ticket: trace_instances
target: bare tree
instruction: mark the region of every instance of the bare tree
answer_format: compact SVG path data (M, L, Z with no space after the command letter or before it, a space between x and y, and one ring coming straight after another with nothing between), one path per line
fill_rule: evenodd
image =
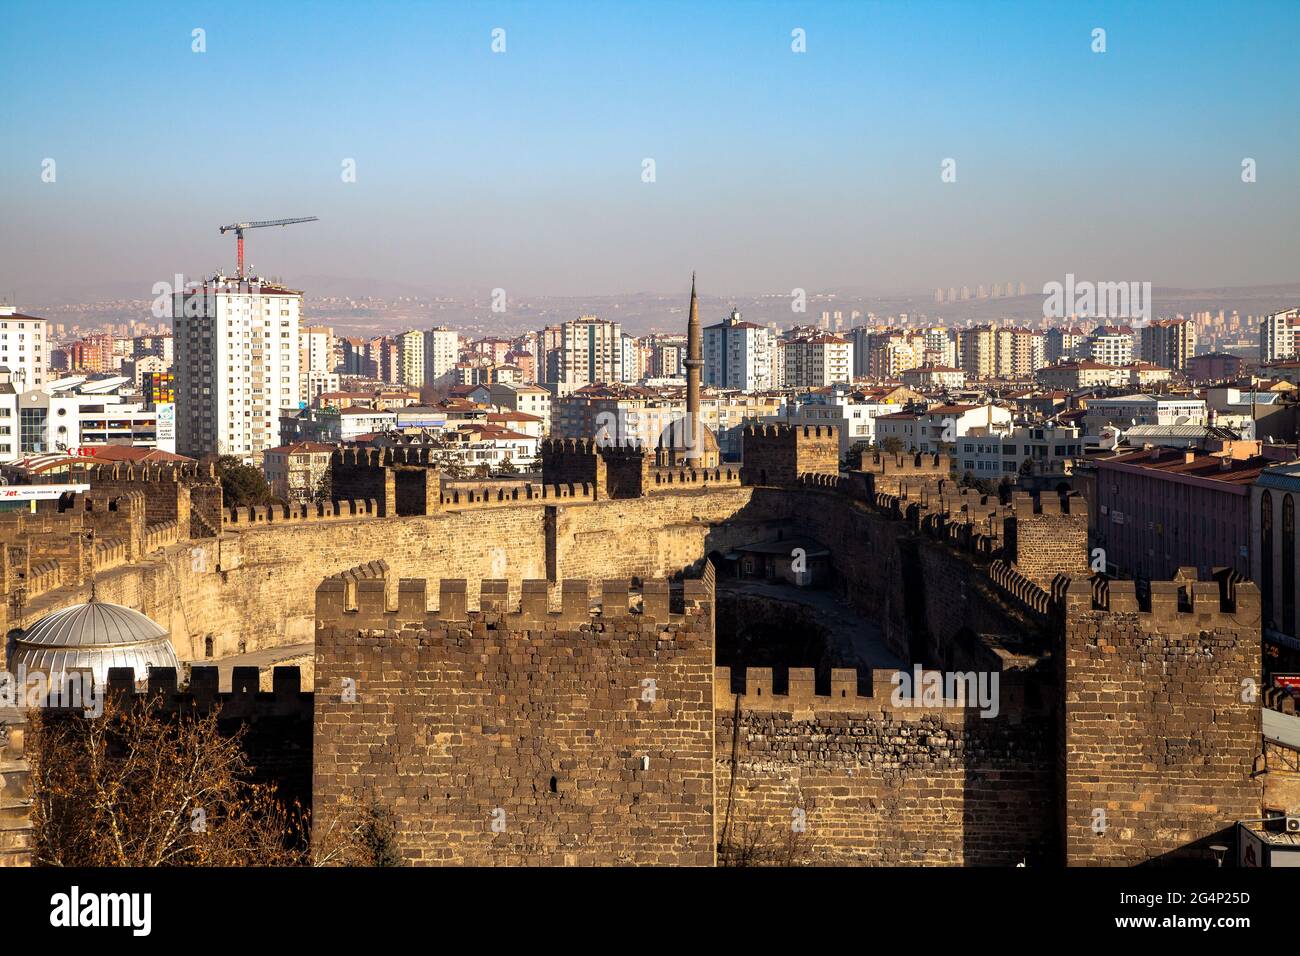
M30 758L33 787L34 863L61 866L197 866L300 865L306 861L307 817L297 806L285 807L268 786L251 783L251 769L241 744L243 730L228 736L219 732L216 714L166 713L157 699L140 697L118 702L110 698L98 719L61 711L34 711L31 716Z

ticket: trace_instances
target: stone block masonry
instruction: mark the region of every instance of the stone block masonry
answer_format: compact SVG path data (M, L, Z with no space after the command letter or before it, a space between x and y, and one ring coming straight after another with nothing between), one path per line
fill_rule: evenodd
M588 581L566 580L558 587L559 609L552 611L546 581L524 581L519 606L511 606L504 581L482 581L478 609L470 609L465 581L441 580L437 611L427 610L425 582L405 580L398 585L396 608L388 608L384 579L326 579L317 591L315 762L313 798L317 820L369 801L390 810L397 820L399 851L409 864L584 865L645 864L711 865L714 861L713 728L713 580L685 581L682 612L673 613L667 581L649 581L636 593L623 581L603 581L596 613Z
M1005 538L1009 561L1017 566L1022 574L1039 587L1049 589L1055 576L1062 573L1083 578L1089 575L1088 534L1088 510L1086 500L1078 496L1062 497L1048 493L1042 494L1037 501L1028 494L1019 493L1014 496L1014 512L1005 519Z
M1061 718L1065 863L1073 865L1131 865L1146 862L1210 861L1209 843L1233 843L1229 833L1234 821L1259 817L1263 784L1252 777L1253 759L1261 750L1261 709L1247 682L1260 680L1260 597L1255 584L1223 580L1152 582L1149 600L1140 604L1132 582L1073 582L1069 588L1061 664L1064 696Z
M790 668L787 694L773 694L772 670L749 668L733 693L731 670L718 667L715 695L718 815L723 858L776 850L779 862L825 865L982 865L1049 864L1057 860L1057 836L1053 823L1055 801L1054 732L1048 711L1026 704L1022 676L1004 675L999 714L982 718L978 708L951 701L936 707L895 706L892 672L874 672L869 680L870 696L859 696L856 670L834 670L827 695L816 695L812 670Z

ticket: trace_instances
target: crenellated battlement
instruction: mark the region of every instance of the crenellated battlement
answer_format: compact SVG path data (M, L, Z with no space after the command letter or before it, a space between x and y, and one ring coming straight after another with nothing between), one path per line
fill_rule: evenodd
M211 482L216 480L215 466L211 463L191 462L159 463L115 462L84 465L86 479L92 485L115 482L168 483L197 482Z
M313 692L303 690L300 669L295 666L278 666L273 669L272 691L260 691L261 670L254 666L237 666L232 669L231 691L219 690L219 670L217 666L194 665L190 669L188 684L180 686L176 667L151 667L143 680L138 683L133 667L109 667L106 690L110 698L120 703L146 698L157 701L165 712L195 714L202 717L216 712L221 720L239 719L243 720L259 717L293 717L310 723L313 716ZM80 709L84 704L69 693L65 699L77 699L72 709Z
M1259 587L1229 569L1219 569L1209 579L1199 580L1194 569L1184 569L1171 581L1151 581L1148 586L1140 589L1135 581L1113 580L1101 576L1069 580L1063 594L1067 613L1072 617L1093 612L1137 615L1143 628L1206 631L1218 629L1247 628L1257 630L1261 625L1262 605Z
M539 446L540 453L592 456L597 455L602 448L602 444L595 439L587 438L548 438L542 440Z
M837 713L891 715L903 720L939 716L962 724L982 711L991 719L998 716L1020 719L1025 713L1025 675L1014 672L946 672L930 669L900 671L890 668L862 672L852 668L832 668L828 681L820 686L815 668L774 669L770 667L733 668L721 666L715 668L715 710L720 714L732 711L738 706L742 712ZM777 675L784 676L785 693L775 693ZM979 700L981 680L987 696L983 703Z
M878 450L860 455L857 470L877 476L894 475L930 475L946 477L951 474L951 456L940 453L893 453Z
M1023 518L1030 515L1059 516L1065 515L1088 518L1088 508L1086 499L1079 494L1062 495L1049 493L1033 494L1026 492L1016 492L1012 495L1011 509L1017 516Z
M834 477L839 474L839 429L835 426L760 423L745 426L742 435L742 480L745 484L765 486L793 486L799 483L801 476L815 473Z
M571 504L584 501L589 502L596 500L596 488L590 483L576 483L549 485L532 483L504 485L485 482L479 485L449 489L440 495L440 506L443 511L489 506L502 506L516 504L537 504L564 501Z
M379 516L378 503L373 499L357 499L287 505L267 505L232 507L223 512L223 527L237 529L258 525L291 522L346 520Z
M685 580L679 593L665 580L647 580L637 589L627 578L597 582L568 578L555 585L536 579L523 579L518 601L511 601L509 581L502 579L482 579L479 589L479 607L470 608L466 579L441 579L437 585L437 607L429 607L430 588L424 579L403 579L397 582L395 604L391 603L386 564L378 562L325 578L316 590L316 628L332 627L400 632L412 628L434 630L442 623L493 620L513 629L543 628L631 618L661 624L679 623L700 615L712 616L715 582L712 566L707 564L702 578Z
M648 471L649 481L645 489L646 493L652 493L671 490L681 490L682 486L740 486L741 482L740 469L736 467L722 466L715 468L688 468L668 466L649 466Z
M412 444L380 448L349 446L338 446L331 455L331 465L378 468L407 466L437 468L445 449L432 445Z
M792 443L801 438L838 438L838 427L831 425L797 425L782 423L757 423L744 426L743 436L764 439L778 439Z

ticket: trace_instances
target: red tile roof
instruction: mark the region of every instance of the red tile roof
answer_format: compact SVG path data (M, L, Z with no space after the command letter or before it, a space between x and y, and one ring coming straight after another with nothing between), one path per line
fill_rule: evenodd
M138 446L112 445L86 447L90 455L99 460L106 461L156 463L163 462L191 462L195 459L157 449Z

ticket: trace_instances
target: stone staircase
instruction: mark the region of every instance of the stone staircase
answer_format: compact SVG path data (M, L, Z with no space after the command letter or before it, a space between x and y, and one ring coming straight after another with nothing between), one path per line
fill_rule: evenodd
M32 828L29 766L24 756L25 715L15 708L0 708L0 867L25 867L31 865Z

